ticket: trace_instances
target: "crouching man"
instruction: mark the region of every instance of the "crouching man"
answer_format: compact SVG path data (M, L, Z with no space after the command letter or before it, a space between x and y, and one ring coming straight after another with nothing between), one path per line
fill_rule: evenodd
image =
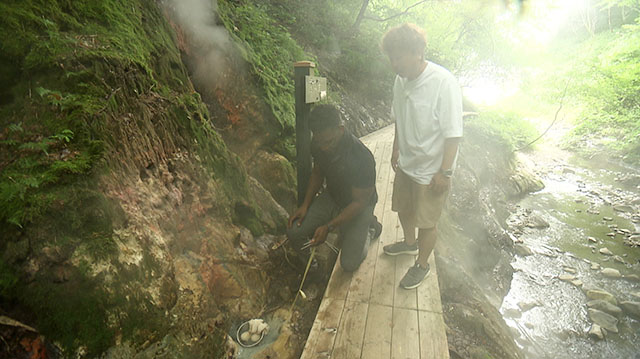
M368 233L371 225L375 230L374 238L378 238L383 227L372 214L377 200L375 162L373 155L356 137L346 131L343 125L340 112L332 105L319 105L314 107L309 115L309 127L312 133L311 152L313 159L313 167L303 203L289 219L287 234L292 246L299 251L307 241L311 240L311 246L317 246L326 241L328 233L334 230L339 230L341 248L340 263L344 271L350 272L357 270L367 254L370 239ZM323 186L326 180L326 188L318 195Z

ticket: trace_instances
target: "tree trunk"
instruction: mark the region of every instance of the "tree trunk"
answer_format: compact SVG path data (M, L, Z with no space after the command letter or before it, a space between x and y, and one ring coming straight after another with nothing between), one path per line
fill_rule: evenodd
M359 28L360 24L364 17L364 15L368 6L369 0L363 0L363 3L360 10L355 22L353 26L354 30L357 32Z

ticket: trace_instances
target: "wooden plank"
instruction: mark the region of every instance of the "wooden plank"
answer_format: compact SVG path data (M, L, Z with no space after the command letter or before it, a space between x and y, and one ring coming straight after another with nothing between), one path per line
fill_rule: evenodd
M338 330L337 336L331 356L331 358L338 359L348 359L359 358L361 354L365 328L365 324L369 303L347 301L345 305Z
M429 258L430 272L422 285L417 288L418 309L422 311L428 311L438 313L442 313L442 307L437 274L434 255L433 251Z
M390 168L390 164L387 158L382 165L387 167L384 174L387 178L387 190L382 197L381 203L383 210L382 220L383 230L378 244L375 268L373 278L370 303L393 306L393 290L395 282L394 275L395 261L393 257L388 256L383 253L383 246L394 242L396 237L396 232L397 216L391 212L392 180L394 175ZM389 151L385 152L390 154L391 144L388 142L387 147Z
M447 343L445 326L442 314L424 311L419 311L418 316L419 328L420 358L425 359L433 358L444 359L449 359L448 341Z
M375 358L391 358L391 348L392 326L393 311L392 307L374 304L370 304L367 316L364 340L362 354L360 358L364 359Z
M352 272L344 272L340 264L340 258L338 257L335 264L325 292L324 297L329 298L344 300L346 299L350 284L352 276Z
M336 336L344 304L344 300L328 298L323 298L300 359L309 359L322 358L326 354L330 355Z
M368 254L358 270L354 273L348 295L347 300L358 301L368 301L370 297L378 250L379 241L375 240L370 245ZM388 184L388 165L382 161L377 161L379 169L377 173L380 173L376 185L378 193L386 193L386 189ZM378 148L377 154L382 159L390 149L389 145L383 144L382 149ZM384 204L378 204L374 211L380 220L383 215Z
M412 289L408 290L400 287L399 283L410 267L414 265L415 261L415 256L405 255L397 255L395 263L395 275L394 296L394 300L393 304L394 308L400 308L417 309L417 289ZM397 232L401 233L403 231L399 228Z
M417 311L403 308L393 308L393 312L392 345L392 359L416 359L420 358L418 319Z

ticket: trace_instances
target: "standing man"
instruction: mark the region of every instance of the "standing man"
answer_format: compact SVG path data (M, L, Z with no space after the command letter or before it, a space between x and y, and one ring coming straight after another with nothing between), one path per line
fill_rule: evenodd
M372 213L378 198L375 186L376 173L374 157L367 147L353 135L347 132L342 124L341 113L332 105L317 105L309 114L309 127L313 134L311 148L313 167L303 204L289 218L287 235L295 249L300 249L307 240L311 239L313 245L320 245L326 240L328 233L336 229L340 229L341 247L340 262L344 271L349 272L355 271L366 257L369 244L369 229L371 225L375 230L373 238L377 238L383 228ZM326 189L317 196L326 179Z
M400 286L406 289L415 288L421 284L429 271L428 259L434 248L437 236L436 226L449 190L451 178L455 165L459 143L463 133L462 116L462 99L460 87L455 77L446 69L425 59L426 38L423 30L415 24L404 24L389 30L384 36L381 46L397 76L394 83L392 112L395 122L395 135L391 160L392 167L395 171L395 180L393 188L392 209L398 213L404 234L404 241L384 246L384 252L388 255L418 255L417 260L401 280ZM416 227L419 232L416 239Z

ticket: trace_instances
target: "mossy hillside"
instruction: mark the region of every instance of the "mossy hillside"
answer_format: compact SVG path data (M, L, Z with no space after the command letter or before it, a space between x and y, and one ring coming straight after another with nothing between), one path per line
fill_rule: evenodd
M294 98L293 63L302 60L313 60L291 37L287 29L283 27L271 16L266 4L220 0L218 4L218 13L222 22L234 40L239 44L238 48L243 57L250 65L251 72L256 78L259 85L262 90L264 99L269 106L282 131L281 139L273 146L275 150L292 161L295 157L295 145L293 140L295 131L295 103Z
M38 251L48 245L68 246L72 252L81 245L93 260L107 260L114 251L112 229L122 215L119 209L105 197L98 185L105 177L126 176L178 149L197 153L204 166L221 186L228 201L239 198L249 202L245 174L238 160L228 152L221 139L210 126L206 108L191 87L170 29L155 2L107 1L11 1L0 3L0 16L2 83L0 109L0 213L2 248L29 240L27 256L39 256ZM28 320L48 337L62 343L68 351L85 344L90 353L98 353L112 343L113 333L106 320L107 314L117 303L117 294L103 292L98 284L100 279L74 267L66 283L53 283L40 271L27 283L21 268L25 253L2 260L0 279L3 309L30 314ZM140 318L124 317L120 325L154 329L151 313L143 313Z

